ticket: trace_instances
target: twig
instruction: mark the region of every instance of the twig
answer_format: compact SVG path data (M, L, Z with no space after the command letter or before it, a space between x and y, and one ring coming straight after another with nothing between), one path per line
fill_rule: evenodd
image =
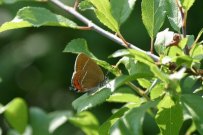
M51 2L59 7L64 10L76 17L76 18L84 23L93 30L104 36L117 43L125 47L126 47L126 45L123 41L122 39L107 31L103 29L82 15L78 12L72 7L65 5L61 2L58 0L50 0L50 2ZM138 51L142 52L149 56L153 59L155 60L153 61L159 61L159 57L155 55L150 53L151 52L147 52L139 48L134 45L129 43L128 46L129 48L134 49Z
M73 7L76 11L77 9L77 5L78 7L79 1L77 0L75 0L74 7Z
M151 54L153 54L154 48L154 41L152 37L151 39L150 50Z
M186 36L186 26L187 14L187 10L186 12L184 11L182 6L179 1L180 0L176 0L176 3L178 7L181 14L182 22L182 32L184 39ZM189 52L189 48L186 44L185 51L185 53L188 54Z

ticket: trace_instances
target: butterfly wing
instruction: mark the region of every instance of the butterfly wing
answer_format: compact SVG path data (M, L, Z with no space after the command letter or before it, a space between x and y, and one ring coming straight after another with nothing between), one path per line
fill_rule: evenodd
M73 74L72 81L73 86L81 92L87 91L98 86L100 83L104 81L104 75L102 69L97 65L95 61L90 58L86 55L82 53L81 53L77 56L75 66L75 70Z
M89 71L86 71L84 76L81 82L82 86L85 92L86 91L93 89L97 87L104 81L104 77L100 75L93 70Z
M72 80L72 85L74 86L75 90L79 92L83 92L84 91L82 85L82 79L85 74L86 73L82 70L80 70L78 71L73 73Z
M83 69L87 62L90 58L86 55L83 53L82 53L78 54L78 55L75 62L75 67L74 68L75 72L76 72Z

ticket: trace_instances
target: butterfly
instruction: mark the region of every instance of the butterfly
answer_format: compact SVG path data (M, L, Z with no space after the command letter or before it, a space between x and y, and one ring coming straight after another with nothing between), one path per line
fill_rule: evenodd
M93 90L104 85L105 80L106 80L103 72L101 68L97 65L95 61L85 54L83 53L79 53L81 54L78 54L76 59L75 62L74 71L72 77L72 82L71 80L72 86L77 92L85 92Z

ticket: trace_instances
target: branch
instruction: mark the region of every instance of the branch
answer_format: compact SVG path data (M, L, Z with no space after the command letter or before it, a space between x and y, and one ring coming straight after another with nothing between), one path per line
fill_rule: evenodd
M123 46L124 47L126 47L126 45L123 41L122 39L107 31L103 29L97 25L95 24L90 20L82 15L78 12L72 7L68 6L64 4L58 0L51 0L49 1L56 5L60 8L66 11L74 16L79 20L81 21L93 30L104 36L117 43ZM150 53L151 52L147 52L141 49L130 43L128 45L129 48L134 49L138 51L142 52L146 54L156 61L156 62L159 61L159 57L155 55Z
M183 7L181 6L183 5L181 5L179 0L176 0L176 3L178 7L181 14L182 22L182 32L184 39L186 36L186 23L187 15L187 11L184 11ZM189 48L187 44L185 48L185 53L188 54L189 54Z

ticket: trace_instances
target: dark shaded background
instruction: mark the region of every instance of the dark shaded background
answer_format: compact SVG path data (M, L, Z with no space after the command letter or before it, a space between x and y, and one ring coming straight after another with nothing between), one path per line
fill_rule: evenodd
M68 88L70 86L71 78L73 70L75 57L76 55L62 52L68 42L76 38L85 38L92 53L96 55L100 59L105 60L111 64L115 64L117 60L106 58L115 51L122 48L122 47L106 38L93 31L82 31L57 27L41 27L39 28L27 28L15 30L11 30L6 32L0 33L0 76L3 81L0 85L0 104L6 104L14 98L17 97L21 97L25 99L29 106L36 106L41 108L48 112L59 110L73 110L71 104L74 99L81 95L70 91ZM121 30L126 40L145 50L149 50L150 41L146 30L142 24L140 6L141 1L137 1L133 12L128 20L121 28ZM54 12L65 16L81 25L84 25L73 18L74 17L51 4L43 3L19 2L15 4L0 6L0 25L5 22L13 19L17 11L24 6L30 6L45 7ZM196 1L189 12L187 23L187 34L193 34L196 36L203 26L203 19L202 15L203 11L203 0L196 0ZM110 109L118 106L115 104L108 104L106 103L91 110L99 119L101 124L111 113ZM67 124L60 128L62 132L70 132L76 134L83 134L70 124ZM95 18L94 14L89 11L84 12L84 14L96 23L100 24ZM172 30L167 20L162 28L162 30L168 27ZM73 0L64 0L64 3L71 5ZM0 118L0 122L2 122L2 118ZM102 24L101 26L106 29Z

